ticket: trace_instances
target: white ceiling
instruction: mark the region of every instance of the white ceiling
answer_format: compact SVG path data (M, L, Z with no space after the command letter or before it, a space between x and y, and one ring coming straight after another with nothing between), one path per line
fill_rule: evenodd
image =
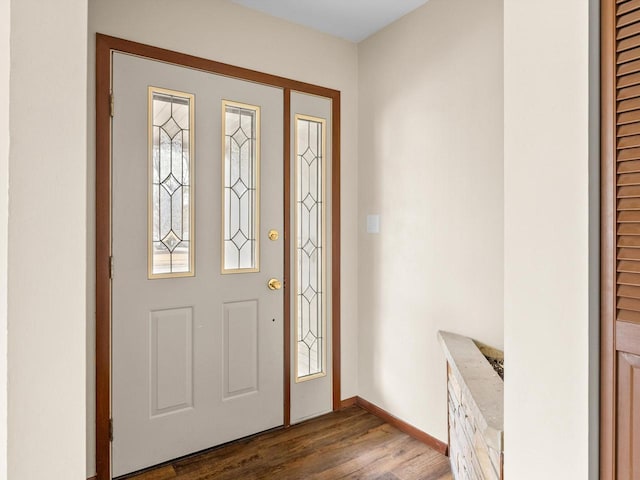
M333 35L355 42L359 42L372 34L425 3L428 0L231 0L235 3Z

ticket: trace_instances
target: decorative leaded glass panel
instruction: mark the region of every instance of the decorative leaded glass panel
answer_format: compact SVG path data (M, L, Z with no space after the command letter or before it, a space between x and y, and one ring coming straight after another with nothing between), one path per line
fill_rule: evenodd
M326 120L318 118L296 114L295 119L295 263L296 339L297 343L296 364L296 381L306 380L325 375L326 350L325 276L325 174Z
M150 169L149 204L149 278L161 278L194 275L193 166L194 96L190 94L153 87L149 87L149 147Z
M242 273L259 271L259 213L258 209L259 173L259 127L260 107L223 100L222 108L223 118L222 126L224 139L223 146L223 212L222 273Z

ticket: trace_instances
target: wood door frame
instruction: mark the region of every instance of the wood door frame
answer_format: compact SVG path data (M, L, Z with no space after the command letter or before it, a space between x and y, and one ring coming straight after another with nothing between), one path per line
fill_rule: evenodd
M600 41L601 63L600 67L601 149L600 174L601 175L600 228L601 251L600 256L600 419L600 480L614 480L616 476L616 387L616 341L615 336L616 302L616 228L617 220L616 197L616 120L615 116L616 102L616 39L616 4L615 0L601 0Z
M340 91L156 47L97 33L96 38L96 257L96 462L97 480L111 480L110 422L111 408L111 291L110 265L112 237L111 212L111 107L112 53L117 52L134 55L185 67L281 88L284 94L284 231L283 239L290 230L290 213L291 204L290 181L291 141L290 124L291 119L290 104L292 90L332 99L332 161L331 196L332 202L331 217L332 233L331 284L332 304L332 406L334 411L341 408L340 293L340 184L340 131L341 95ZM290 426L291 341L290 288L284 288L284 426ZM290 285L291 250L284 248L284 285Z

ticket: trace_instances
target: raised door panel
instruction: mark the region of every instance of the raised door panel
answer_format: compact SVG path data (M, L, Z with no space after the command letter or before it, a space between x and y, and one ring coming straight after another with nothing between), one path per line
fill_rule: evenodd
M192 307L154 311L150 312L150 342L151 350L149 371L151 376L149 383L151 387L151 417L191 407L193 394L193 350Z
M250 301L228 303L223 306L224 312L224 381L225 385L223 394L225 399L258 391L258 303L255 299Z
M618 352L618 386L617 404L618 408L617 423L617 480L640 480L640 356L628 353Z

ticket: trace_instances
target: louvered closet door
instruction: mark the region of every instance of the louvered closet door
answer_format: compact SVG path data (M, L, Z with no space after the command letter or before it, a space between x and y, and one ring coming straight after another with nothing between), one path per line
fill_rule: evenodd
M640 480L640 0L617 1L616 8L616 93L617 97L616 118L616 147L617 213L616 221L617 236L617 306L615 324L616 385L616 476L618 480Z

